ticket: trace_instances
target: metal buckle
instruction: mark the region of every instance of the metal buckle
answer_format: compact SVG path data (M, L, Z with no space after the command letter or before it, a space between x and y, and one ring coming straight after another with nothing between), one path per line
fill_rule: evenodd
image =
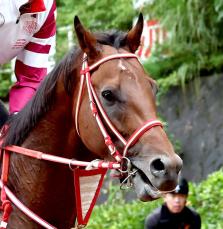
M122 160L122 165L120 170L119 168L119 172L122 174L127 174L123 181L121 182L120 187L121 190L125 190L132 187L133 185L132 180L132 176L134 176L134 174L139 170L137 169L133 169L135 170L131 171L132 168L130 159L126 157L123 157ZM126 160L126 164L124 164L125 162Z
M134 171L129 172L127 177L121 182L120 188L121 190L125 190L133 187L132 179L132 175L133 177L134 175L138 170L139 169L135 169Z
M122 157L121 168L122 169L118 169L120 173L129 173L131 169L131 163L130 159L126 157ZM124 171L123 166L123 165L127 167L126 168ZM126 160L126 165L124 165L124 160Z

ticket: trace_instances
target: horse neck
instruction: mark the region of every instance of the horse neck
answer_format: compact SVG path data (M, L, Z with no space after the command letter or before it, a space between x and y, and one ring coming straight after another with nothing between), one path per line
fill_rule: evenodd
M39 121L35 127L31 132L22 145L23 147L30 148L55 155L60 156L67 157L71 157L76 147L77 142L79 142L75 131L73 131L74 127L70 109L70 104L69 100L64 99L59 105L59 101L56 101L51 110L45 114L43 118Z
M75 204L73 178L73 172L66 166L56 163L38 160L15 154L11 154L11 158L9 178L9 185L15 192L18 198L36 213L54 225L58 228L70 228L75 217ZM79 149L79 154L84 148L76 133L72 116L72 101L64 92L61 96L57 95L51 110L47 112L31 132L22 145L22 147L28 148L55 155L70 158L75 158L76 151ZM27 219L25 216L16 209L15 213L10 221L11 228L16 228L19 222L22 224L20 228L39 228L36 224ZM22 223L19 218L23 218Z

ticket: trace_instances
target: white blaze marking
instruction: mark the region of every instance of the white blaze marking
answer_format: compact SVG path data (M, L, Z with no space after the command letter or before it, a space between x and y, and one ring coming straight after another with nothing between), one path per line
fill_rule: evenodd
M123 64L121 60L120 60L118 65L119 69L120 67L122 71L123 69L123 71L128 69L123 65Z
M128 71L125 73L128 73L128 79L134 79L135 78L134 75L136 75L125 66L124 65L122 61L123 60L119 60L118 67L123 71Z

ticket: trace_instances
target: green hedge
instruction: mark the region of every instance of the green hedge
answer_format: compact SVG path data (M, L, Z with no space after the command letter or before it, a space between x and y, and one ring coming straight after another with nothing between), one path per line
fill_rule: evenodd
M5 99L8 95L10 86L12 85L11 78L11 74L9 73L4 72L4 70L9 69L11 68L10 64L5 64L0 66L0 98L4 98Z
M150 18L159 20L160 22L168 32L168 37L162 45L158 46L151 57L145 63L145 68L153 77L157 79L162 92L165 92L170 86L182 85L184 90L185 83L190 81L195 78L199 78L199 76L207 76L212 75L215 73L222 73L223 69L223 29L223 0L180 0L171 0L167 1L159 0L154 1L143 9L145 14L149 14ZM193 82L198 85L198 80Z
M151 202L145 203L136 200L130 203L126 203L123 197L124 194L115 186L111 185L109 189L108 201L102 205L96 206L92 214L89 224L87 228L90 229L97 229L101 228L112 229L144 229L144 220L147 215L162 203L162 199ZM188 203L189 207L190 206L197 210L200 214L202 219L202 229L223 229L223 170L219 170L221 171L216 172L211 175L205 180L199 184L190 183L190 193Z

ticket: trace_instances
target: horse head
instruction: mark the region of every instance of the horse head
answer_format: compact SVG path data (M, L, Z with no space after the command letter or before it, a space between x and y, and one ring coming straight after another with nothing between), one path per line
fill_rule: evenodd
M95 93L107 117L120 135L124 137L118 138L104 120L102 121L119 152L123 152L125 143L129 141L135 131L146 124L150 120L156 120L157 114L155 100L156 82L150 77L146 73L137 58L122 58L121 57L106 61L94 68L91 72L91 83ZM131 162L131 169L135 171L132 180L135 190L139 199L143 201L147 201L158 198L161 192L165 192L173 190L176 186L179 173L182 167L182 161L179 156L175 153L173 147L161 125L156 125L141 134L134 143L130 145L125 155ZM141 13L136 24L128 33L122 35L121 39L115 41L110 37L112 45L103 42L103 34L98 35L90 32L82 25L77 16L74 20L74 25L79 44L82 50L86 55L88 62L91 66L105 57L113 55L134 53L140 44L140 39L143 28L143 17ZM88 149L96 155L101 158L109 160L113 159L109 153L101 132L90 109L87 86L85 87L81 96L81 101L78 110L78 129L81 140Z

